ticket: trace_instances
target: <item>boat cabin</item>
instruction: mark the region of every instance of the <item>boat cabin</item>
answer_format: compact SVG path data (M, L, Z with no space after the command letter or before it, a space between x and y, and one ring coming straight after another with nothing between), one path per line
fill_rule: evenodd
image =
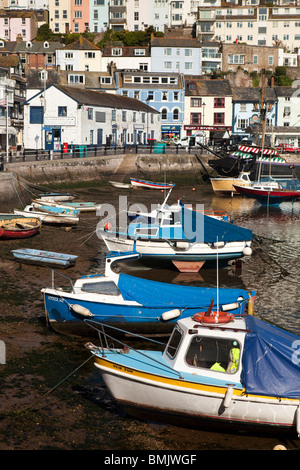
M174 328L164 352L163 357L172 369L179 370L186 373L196 374L215 382L217 381L228 384L232 384L236 387L242 387L240 379L242 370L241 361L243 350L246 331L243 317L235 317L233 321L225 324L202 324L190 317L182 320L179 320Z

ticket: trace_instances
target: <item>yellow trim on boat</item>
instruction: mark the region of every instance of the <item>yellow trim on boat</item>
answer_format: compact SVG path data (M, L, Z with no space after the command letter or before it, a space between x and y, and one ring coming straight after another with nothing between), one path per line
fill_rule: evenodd
M95 356L95 363L99 365L116 371L122 373L138 378L150 380L154 382L168 385L181 387L201 391L199 392L217 393L221 395L226 393L228 387L224 386L210 385L196 383L179 378L175 379L167 378L152 373L144 372L115 363L106 358L100 358L99 356ZM249 397L265 400L272 400L280 402L284 401L292 404L299 403L299 399L279 398L272 396L266 396L247 394L244 389L233 389L233 395L237 397ZM228 386L230 383L230 378L228 381Z

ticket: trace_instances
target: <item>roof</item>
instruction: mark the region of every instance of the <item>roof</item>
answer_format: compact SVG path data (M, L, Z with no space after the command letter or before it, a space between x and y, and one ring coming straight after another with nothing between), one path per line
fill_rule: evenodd
M127 109L155 113L159 114L159 112L142 102L136 99L127 97L120 95L91 90L87 90L83 88L78 88L67 86L56 85L52 85L79 103L83 105L87 105L105 107L121 109Z
M134 57L140 60L141 60L142 57L150 57L150 50L149 46L123 46L107 45L103 50L103 57L112 57L116 59L118 58L119 59L125 57ZM122 49L122 55L117 55L119 56L112 55L112 49ZM145 54L141 56L142 55L135 55L135 50L137 49L141 49L145 50Z
M186 79L185 84L185 95L188 96L232 96L232 90L230 84L228 80L212 80L200 79L194 78L196 79L190 78L192 79Z
M82 36L80 36L78 40L74 42L67 45L61 45L60 49L69 50L96 50L100 51L101 49L88 40Z
M13 10L1 9L0 12L0 17L9 18L29 18L35 16L36 16L36 14L34 10Z
M233 101L244 102L256 102L260 103L262 97L261 92L262 92L261 88L257 87L232 87L233 95ZM276 95L274 89L275 88L269 88L269 87L265 89L265 100L275 102L276 100Z
M177 37L179 38L174 37L166 38L159 37L155 37L151 39L151 47L166 47L187 48L197 48L197 49L202 47L201 43L196 39L191 38Z

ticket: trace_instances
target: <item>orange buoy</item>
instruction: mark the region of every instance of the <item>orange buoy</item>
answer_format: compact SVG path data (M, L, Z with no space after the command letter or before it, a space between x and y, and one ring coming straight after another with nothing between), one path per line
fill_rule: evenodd
M104 228L106 231L110 231L112 227L111 223L107 222L104 226Z

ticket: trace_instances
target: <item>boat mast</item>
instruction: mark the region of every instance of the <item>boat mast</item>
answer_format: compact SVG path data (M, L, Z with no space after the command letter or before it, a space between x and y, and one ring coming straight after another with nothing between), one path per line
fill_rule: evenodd
M265 136L266 118L266 107L264 106L265 94L265 69L262 69L262 77L261 98L260 113L260 117L262 124L262 128L261 149L261 161L259 167L258 181L260 181L261 174L261 170L263 157L265 140Z

